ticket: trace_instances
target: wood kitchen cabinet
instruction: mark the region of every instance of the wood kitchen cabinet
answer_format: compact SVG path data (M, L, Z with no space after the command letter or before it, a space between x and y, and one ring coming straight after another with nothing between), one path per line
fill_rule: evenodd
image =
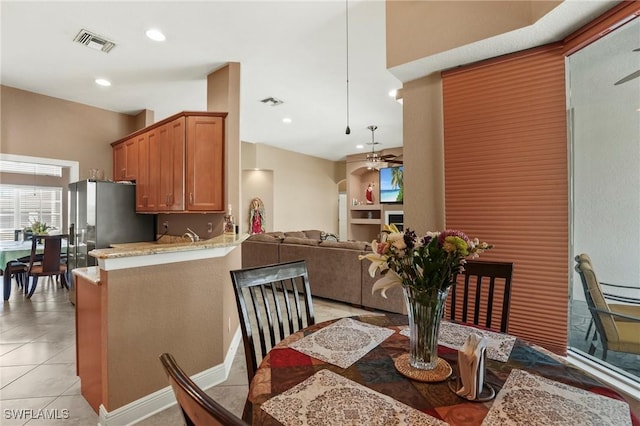
M167 130L162 132L159 142L160 160L158 190L159 190L158 207L158 211L182 211L185 207L185 164L185 117L180 117L163 126Z
M136 144L136 138L133 137L119 143L113 147L113 181L124 180L133 181L137 179L138 165L138 148Z
M224 172L223 168L224 160L224 119L220 117L201 117L193 116L187 118L187 137L186 141L187 163L187 210L192 211L224 211Z
M136 161L136 211L142 213L177 212L224 212L224 120L227 113L203 112L182 112L137 132L122 140L112 143L114 159L114 173L122 167L123 158L130 152L123 147L130 140L136 149L132 156Z
M137 136L138 156L138 178L136 181L136 212L155 212L158 210L159 154L159 140L161 128L156 128Z

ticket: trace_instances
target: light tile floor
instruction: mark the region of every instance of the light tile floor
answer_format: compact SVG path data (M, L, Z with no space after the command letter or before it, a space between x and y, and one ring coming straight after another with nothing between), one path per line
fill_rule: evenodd
M26 300L14 285L10 300L4 303L0 312L0 424L4 426L21 425L97 425L98 417L81 395L79 379L76 375L75 354L75 326L74 307L68 300L68 291L42 278L31 300ZM246 369L243 349L241 345L236 354L228 379L206 392L240 417L248 390ZM317 299L314 303L316 322L369 312L338 303ZM141 421L138 425L179 425L185 423L177 405Z

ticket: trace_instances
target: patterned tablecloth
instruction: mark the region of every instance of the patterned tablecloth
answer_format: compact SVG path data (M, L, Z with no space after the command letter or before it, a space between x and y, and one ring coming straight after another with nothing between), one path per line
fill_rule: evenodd
M285 339L272 349L262 362L251 383L248 398L252 405L253 425L278 425L282 424L261 408L262 404L300 384L322 370L328 370L380 394L453 425L481 425L484 419L502 415L518 405L505 405L505 398L513 397L521 390L507 382L504 392L495 400L481 403L464 400L451 391L447 382L435 383L423 383L410 380L399 373L394 366L394 358L408 352L408 338L400 333L409 321L405 315L388 314L352 317L357 320L394 331L391 335L348 367L342 368L300 352L287 346L337 321L330 321L312 326ZM488 359L487 364L486 380L499 390L504 386L512 370L518 371L518 375L530 373L556 382L561 385L552 387L572 390L562 384L589 391L580 396L598 398L603 395L613 398L610 403L623 420L622 424L640 425L637 418L630 418L628 406L621 396L582 371L516 338L507 363ZM554 424L573 424L571 411L560 405L569 400L560 396L552 396L558 403L557 411L551 403L539 408L547 410L546 416L556 416ZM455 373L457 369L457 350L439 345L439 356L450 363ZM536 413L517 413L525 418ZM496 400L496 408L488 415ZM532 381L545 384L549 381ZM336 399L334 404L340 404L340 400Z

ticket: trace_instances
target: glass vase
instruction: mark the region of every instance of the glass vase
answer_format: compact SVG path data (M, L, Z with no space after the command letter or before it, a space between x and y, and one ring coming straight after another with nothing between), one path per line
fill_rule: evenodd
M434 370L439 362L437 354L439 327L444 311L445 304L449 289L441 290L436 288L427 290L417 289L410 285L403 285L403 292L408 311L410 342L409 363L413 368L425 370Z

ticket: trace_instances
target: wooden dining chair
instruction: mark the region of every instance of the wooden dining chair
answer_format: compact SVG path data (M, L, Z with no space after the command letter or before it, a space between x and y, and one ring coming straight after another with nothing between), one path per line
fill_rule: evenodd
M68 288L68 284L66 279L67 269L67 254L62 252L62 240L68 240L68 235L62 234L60 235L50 235L34 236L31 249L24 287L27 298L31 298L36 289L39 278L45 276L59 278L63 286ZM40 242L44 245L42 254L37 253L38 245Z
M247 424L209 396L204 390L194 383L191 379L181 368L177 363L172 355L168 353L164 353L160 355L160 360L163 366L182 412L187 426L247 426Z
M462 277L457 277L458 281L463 279L462 283L455 284L451 288L448 306L451 320L479 325L491 329L494 316L494 309L499 308L500 332L506 333L508 329L509 314L513 268L513 263L488 261L469 260L465 265ZM462 293L462 302L460 307L457 300L458 293ZM462 289L457 289L462 285Z
M230 272L234 287L243 339L249 383L253 378L258 366L258 356L261 360L274 345L285 337L305 327L315 324L315 320L307 269L304 261L290 262L236 270Z
M599 337L602 347L602 360L606 360L608 350L627 353L640 354L640 305L609 304L606 296L596 275L588 255L582 254L577 256L575 269L579 275L584 289L586 302L592 317L593 324L595 328L593 339L588 351L590 355L594 355L596 348L594 343Z

